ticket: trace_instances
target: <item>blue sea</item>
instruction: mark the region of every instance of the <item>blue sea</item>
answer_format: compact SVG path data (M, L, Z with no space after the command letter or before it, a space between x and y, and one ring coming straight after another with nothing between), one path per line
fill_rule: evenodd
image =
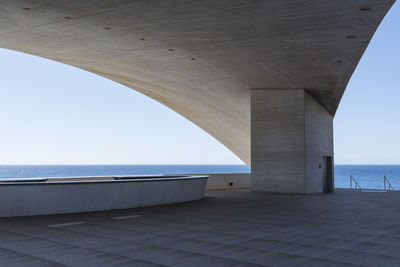
M63 177L86 176L130 175L153 174L204 174L227 173L249 173L250 171L248 167L244 165L0 165L0 178L22 178L45 177ZM383 180L384 174L390 181L395 189L400 189L400 165L335 165L335 187L340 188L349 188L349 176L352 175L358 182L362 188L375 189L383 189Z
M383 189L384 185L383 180L385 175L393 186L395 190L400 190L400 165L335 165L335 188L349 188L349 176L352 175L358 182L362 188L371 189Z

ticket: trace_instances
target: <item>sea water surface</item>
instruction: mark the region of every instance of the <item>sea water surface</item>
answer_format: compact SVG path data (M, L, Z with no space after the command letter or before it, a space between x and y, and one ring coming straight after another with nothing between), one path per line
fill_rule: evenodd
M400 190L400 165L335 165L335 187L340 188L349 188L349 178L351 174L358 182L362 188L371 189L383 189L384 187L383 179L385 175L393 186L395 190Z
M250 169L244 165L0 165L0 178L23 178L46 177L63 177L86 176L132 175L151 174L204 174L227 173L249 173ZM400 189L400 165L335 165L335 187L340 188L349 188L349 176L352 175L358 181L362 188L383 189L383 178L385 174L393 185L395 189Z
M0 165L0 178L22 178L45 177L63 177L86 176L99 176L122 175L162 174L202 174L225 173L246 173L250 172L248 167L245 165Z

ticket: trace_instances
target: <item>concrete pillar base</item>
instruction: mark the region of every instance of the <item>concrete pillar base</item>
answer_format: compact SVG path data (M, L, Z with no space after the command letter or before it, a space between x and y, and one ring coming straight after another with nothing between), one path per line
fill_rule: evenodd
M251 185L252 191L258 191L282 193L320 193L333 191L333 118L309 93L302 89L252 89L251 94L251 162L252 180Z

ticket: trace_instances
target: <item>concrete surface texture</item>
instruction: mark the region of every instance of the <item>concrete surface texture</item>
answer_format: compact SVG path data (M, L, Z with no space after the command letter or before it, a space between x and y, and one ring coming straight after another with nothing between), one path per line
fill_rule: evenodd
M250 166L250 88L305 88L330 114L334 114L349 79L373 34L394 0L307 0L295 1L291 0L273 1L223 0L152 1L98 0L70 1L36 0L2 0L0 4L0 47L19 51L59 61L103 76L134 89L170 107L205 130L230 149Z
M197 200L203 198L207 182L207 176L188 176L179 178L153 178L139 179L101 180L57 181L57 179L52 179L47 182L6 182L0 183L0 217L25 216L84 212L142 207L175 203Z
M324 183L327 178L327 169L324 157L333 157L333 116L326 111L309 93L302 89L252 89L251 106L252 174L252 191L260 191L290 193L324 193Z
M208 174L209 178L208 177L207 185L206 189L222 189L243 188L250 188L251 184L251 174L249 173L226 173L222 174Z
M250 193L249 191L214 190L208 191L204 200L189 203L175 204L166 206L93 213L0 219L0 266L202 266L387 266L400 266L400 213L396 205L400 200L400 192L376 193L366 193L347 191L339 191L334 194L318 195L284 195L260 193Z

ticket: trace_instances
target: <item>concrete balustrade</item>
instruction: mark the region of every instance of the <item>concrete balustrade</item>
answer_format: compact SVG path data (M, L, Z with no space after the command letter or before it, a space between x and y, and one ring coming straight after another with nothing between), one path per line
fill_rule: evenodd
M196 176L161 176L129 176L107 177L85 177L63 178L50 178L46 180L34 181L20 181L17 179L8 179L0 182L0 217L28 216L37 215L72 213L119 209L142 207L177 203L198 200L203 198L206 187L208 175Z

